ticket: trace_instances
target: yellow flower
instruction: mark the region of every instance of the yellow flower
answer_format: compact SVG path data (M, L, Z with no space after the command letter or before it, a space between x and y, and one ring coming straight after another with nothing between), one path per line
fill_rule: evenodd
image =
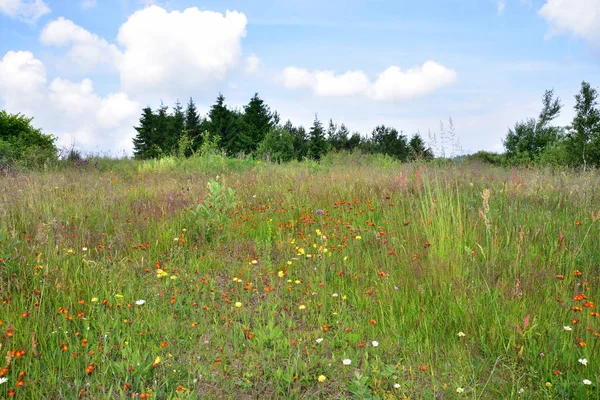
M91 300L91 302L97 302L100 300L96 297L93 297Z
M165 271L161 269L157 269L156 273L157 278L162 278L168 276L168 273Z
M546 387L550 388L552 385L552 383L551 382L547 382L545 383Z
M159 364L161 362L161 358L158 356L157 356L154 361L154 364Z
M303 310L307 307L304 305L300 305L299 308L301 310Z
M344 294L342 297L342 300L346 300L347 298L346 294L345 296Z
M235 307L239 308L242 307L242 303L238 301L238 302L235 303Z
M356 240L361 240L362 238L362 237L358 235L358 236L355 237Z
M172 280L176 280L177 278L177 276L173 275L169 278Z
M320 235L321 237L322 233L320 229L316 229L316 233L319 237Z
M253 260L252 259L251 264L255 265L259 262L257 260Z
M288 266L289 265L292 265L292 261L287 261Z
M119 298L123 298L124 296L120 294L116 294L115 297Z
M459 387L459 388L456 389L456 392L459 393L459 394L464 392L464 389Z
M295 284L299 284L302 282L299 280L295 280Z
M327 379L325 375L321 375L318 377L318 381L321 382L327 381L325 380Z
M278 274L278 275L280 278L284 276L284 272L283 271L279 271Z

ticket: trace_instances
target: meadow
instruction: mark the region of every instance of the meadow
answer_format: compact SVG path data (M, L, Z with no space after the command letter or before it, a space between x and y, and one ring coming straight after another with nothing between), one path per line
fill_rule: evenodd
M600 399L600 173L536 169L503 169L478 164L398 163L385 157L328 155L322 162L279 164L211 156L147 161L104 160L0 177L0 398L41 399L214 399L328 398L431 399Z

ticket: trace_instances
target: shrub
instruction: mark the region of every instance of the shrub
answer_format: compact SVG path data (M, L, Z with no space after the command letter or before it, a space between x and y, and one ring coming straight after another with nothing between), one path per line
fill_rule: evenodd
M2 109L0 112L0 168L9 168L13 166L21 166L27 168L34 168L39 167L50 161L56 160L58 152L55 145L56 137L52 135L43 134L41 130L32 126L31 122L34 118L29 118L21 114L11 114Z

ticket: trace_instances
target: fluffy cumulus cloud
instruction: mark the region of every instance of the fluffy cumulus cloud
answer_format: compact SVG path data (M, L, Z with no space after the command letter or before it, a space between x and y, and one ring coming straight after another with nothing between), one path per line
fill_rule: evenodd
M600 1L596 0L548 0L538 12L548 22L550 29L547 36L562 34L571 34L584 39L595 45L600 46Z
M133 13L120 28L117 39L118 43L123 49L123 56L119 66L122 87L127 91L138 93L152 92L163 93L179 89L193 90L202 88L214 81L223 79L234 68L238 65L241 57L241 41L246 35L247 18L243 13L228 11L224 14L208 11L201 11L195 7L180 11L169 11L157 6L151 6Z
M121 61L122 54L114 44L110 44L105 40L77 25L71 21L61 17L56 20L49 23L42 31L40 35L40 41L44 44L50 46L65 47L69 48L67 55L70 61L85 69L90 69L99 65L106 66L117 69Z
M121 92L107 95L103 97L96 94L91 80L85 79L80 82L73 82L61 78L57 78L48 83L44 64L28 51L11 52L5 54L0 63L0 101L4 102L4 107L10 112L22 112L35 118L35 124L44 128L45 132L55 134L58 138L58 146L67 146L74 142L80 148L117 151L119 150L130 151L132 147L131 140L134 134L131 127L137 119L140 105Z
M34 22L42 16L51 12L51 10L43 0L0 0L0 12L14 18L18 18L27 22Z
M386 101L400 101L425 96L457 81L457 72L432 61L427 61L421 66L404 71L396 66L392 66L379 74L375 80L371 81L364 71L349 71L337 76L333 71L309 71L303 68L287 67L278 78L287 89L311 89L315 96L329 97L364 96L375 100Z

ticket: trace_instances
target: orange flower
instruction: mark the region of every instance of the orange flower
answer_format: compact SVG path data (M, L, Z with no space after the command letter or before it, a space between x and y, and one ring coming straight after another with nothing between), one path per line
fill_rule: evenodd
M583 348L584 347L586 347L586 343L584 341L580 341L579 340L578 345Z
M576 312L581 312L582 310L582 308L578 306L572 306L572 308L571 309Z
M91 374L94 370L95 369L93 363L91 363L86 367L85 371L87 375Z
M579 270L575 270L574 273L575 276L581 276L582 274Z
M554 376L555 375L559 375L561 374L560 370L556 369L553 371Z
M424 365L420 366L419 367L420 370L422 371L426 371L428 367L425 363Z
M368 322L372 325L376 325L377 323L377 321L373 319L372 319Z
M582 225L582 222L578 220L575 222L576 227L577 226L578 226Z
M165 341L164 341L160 343L160 346L164 348L168 346L168 343Z
M558 275L556 275L556 279L562 280L564 279L564 275L560 274Z
M330 330L330 326L329 326L326 324L325 323L322 327L322 330L325 331L325 332Z
M590 301L583 303L582 305L583 307L594 308L594 303Z

